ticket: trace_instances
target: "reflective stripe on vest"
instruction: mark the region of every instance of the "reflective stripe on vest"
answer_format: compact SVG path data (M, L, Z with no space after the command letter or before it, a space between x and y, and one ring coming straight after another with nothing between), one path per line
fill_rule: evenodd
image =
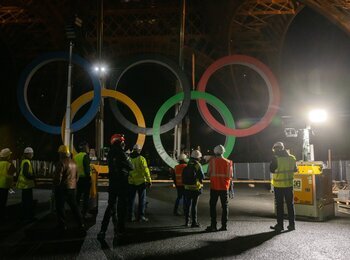
M291 187L293 186L293 182L295 166L296 160L294 156L291 155L287 157L277 157L277 168L273 174L272 172L272 178L271 182L274 187L280 188Z
M84 169L84 163L83 163L85 155L87 155L87 153L83 152L82 152L78 153L78 154L73 157L75 158L73 158L77 165L77 170L79 177L86 177L86 175Z
M8 189L9 188L12 186L13 178L13 176L9 175L8 174L9 169L11 165L11 163L7 161L0 161L0 188Z
M183 186L182 177L182 175L183 169L188 165L184 163L182 164L176 165L175 168L175 180L176 186Z
M208 171L210 179L211 187L212 190L228 190L230 186L230 179L231 181L233 171L232 166L232 161L222 157L215 157L210 160L209 163Z
M200 190L203 186L203 185L197 178L196 183L197 184L191 185L184 185L185 190Z
M25 159L21 161L20 172L17 183L17 188L22 189L29 189L34 187L34 181L26 178L23 174L23 167L25 163L28 163L29 167L28 169L28 173L33 176L33 171L32 166L30 160L26 159Z

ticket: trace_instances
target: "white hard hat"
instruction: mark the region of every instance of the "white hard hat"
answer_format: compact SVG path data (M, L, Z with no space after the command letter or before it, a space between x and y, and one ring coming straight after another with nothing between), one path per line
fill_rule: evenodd
M202 157L202 153L198 150L193 150L191 153L191 157L197 159L201 158Z
M142 148L139 144L136 144L133 146L133 150L140 152L142 149Z
M6 158L12 154L11 150L9 148L5 148L1 150L0 153L0 157L2 158Z
M217 145L214 149L214 154L221 155L225 152L225 150L224 146L220 145Z
M285 149L284 144L281 142L276 142L273 146L272 150L275 152L275 151L280 150L280 151Z
M24 153L29 154L30 153L34 153L33 149L31 147L27 147L24 149Z
M187 155L183 153L181 153L178 158L179 161L183 161L187 159Z

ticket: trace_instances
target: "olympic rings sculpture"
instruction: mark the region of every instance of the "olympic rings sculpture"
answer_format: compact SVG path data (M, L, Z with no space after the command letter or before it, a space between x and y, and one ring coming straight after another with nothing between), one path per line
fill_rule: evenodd
M164 115L172 106L184 99L184 93L178 93L170 98L165 102L163 104L158 111L154 120L153 127L153 139L154 145L158 153L163 160L168 165L173 168L178 164L175 160L168 155L161 142L160 137L160 125ZM234 122L232 115L229 110L221 100L212 95L208 93L196 91L191 91L191 99L195 100L196 99L198 100L203 99L208 101L220 114L224 119L225 124L233 128L235 127ZM231 136L226 137L225 146L224 144L226 150L224 154L226 158L230 155L233 149L235 142L235 137ZM206 171L207 166L205 164L204 170Z
M45 123L39 120L32 112L29 106L27 98L27 91L29 83L33 75L37 71L43 66L51 62L56 61L68 61L69 57L69 54L64 52L57 52L53 53L50 53L40 56L27 66L21 74L20 79L18 84L17 95L20 109L22 113L31 124L38 129L48 133L55 134L60 134L61 130L60 126L52 126ZM94 89L94 95L92 103L89 109L85 115L79 120L71 125L72 131L77 131L85 127L88 123L92 121L98 111L100 103L101 95L101 87L98 79L95 75L91 73L91 65L85 60L79 56L74 54L72 57L72 61L77 64L84 68L84 69L89 75L92 81Z
M180 108L180 109L174 118L164 125L160 126L160 133L164 133L174 128L178 124L179 124L186 114L189 108L191 99L190 88L189 82L185 73L175 64L170 60L160 56L148 55L144 55L133 61L125 66L127 67L118 75L116 85L116 89L119 82L123 75L130 69L138 65L147 63L151 63L160 65L166 68L172 72L176 77L184 93L184 99ZM134 125L123 116L115 102L110 102L111 109L117 121L131 131L135 133L142 133L148 135L153 135L153 128L144 128Z
M114 90L108 89L102 89L102 98L110 97L120 101L125 105L128 106L133 113L139 126L141 127L145 127L145 121L142 113L140 109L134 101L124 94L120 92ZM79 110L82 106L86 104L93 99L94 94L92 90L82 95L72 102L71 107L71 120L73 120L75 115ZM144 145L146 136L143 134L138 134L138 137L136 143L142 147ZM65 118L64 116L62 123L61 130L61 135L62 141L64 140ZM76 154L76 151L73 146L73 154Z
M91 73L90 64L85 60L77 55L73 55L73 62L81 66L90 75L94 90L86 93L75 100L71 105L71 118L73 119L77 111L84 105L92 100L92 104L84 116L76 122L72 123L72 132L76 132L86 126L95 116L98 110L101 97L111 97L129 107L136 118L137 125L130 122L121 114L116 104L111 104L112 111L118 121L125 127L131 131L138 134L137 144L144 145L146 135L152 135L154 144L157 151L160 156L170 167L174 167L178 163L167 154L160 140L160 134L164 133L175 127L183 118L187 112L191 100L197 100L197 105L204 121L215 130L222 134L226 135L225 145L226 149L224 156L227 157L231 154L235 143L235 137L240 137L252 135L261 131L268 126L277 112L279 107L280 97L279 87L276 78L268 67L258 60L252 57L243 55L233 55L224 57L216 61L208 67L201 78L198 84L197 91L191 91L186 76L178 66L164 57L156 56L144 56L144 59L135 61L131 63L118 75L117 86L122 76L131 68L138 65L146 63L154 63L162 66L170 70L176 77L182 88L183 92L177 94L168 99L159 109L155 117L152 128L146 128L144 118L141 111L134 101L127 96L115 90L107 89L101 89L100 83L96 76ZM264 80L268 88L269 100L268 108L262 119L256 124L244 129L236 129L232 115L224 103L214 96L205 92L206 85L211 75L223 66L235 64L246 66L256 71ZM29 106L27 98L27 88L32 77L37 70L46 64L55 61L68 60L68 54L59 52L46 54L39 57L29 64L22 73L18 85L17 93L19 105L22 113L33 126L47 133L63 135L65 118L63 121L61 127L48 125L39 120L32 112ZM182 103L179 113L171 120L167 123L161 126L161 122L166 112L173 106L181 101ZM219 122L213 117L208 108L206 102L210 103L219 113L224 118L224 125Z

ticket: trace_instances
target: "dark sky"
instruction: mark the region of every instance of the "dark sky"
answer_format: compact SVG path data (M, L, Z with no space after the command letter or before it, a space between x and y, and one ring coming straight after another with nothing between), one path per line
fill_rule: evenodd
M331 112L331 119L326 125L314 127L315 136L310 140L315 144L316 160L326 160L327 149L332 149L334 159L348 159L350 155L350 144L348 140L347 130L349 126L349 88L350 76L348 70L350 63L349 37L339 28L308 8L305 8L295 19L290 27L282 50L281 75L279 81L282 94L281 110L271 125L255 136L241 138L237 138L233 154L230 158L236 161L268 161L271 155L271 145L279 139L287 143L300 159L301 139L285 139L282 127L287 126L299 128L304 127L302 117L306 112L308 107L317 106L325 107ZM18 73L12 69L11 55L5 48L1 48L1 104L0 125L0 148L9 147L18 155L26 145L31 145L38 151L37 156L41 159L51 159L60 142L60 138L34 129L19 112L16 95ZM147 126L151 126L156 112L163 102L173 95L174 87L174 77L166 70L156 65L143 65L130 70L123 78L118 89L132 98L143 111ZM34 113L49 123L58 125L63 117L65 104L65 87L67 76L66 64L63 62L46 66L34 76L29 89L29 99ZM234 89L222 84L213 77L208 84L208 92L214 93L214 88L220 88L215 95L223 100L232 112L237 124L242 124L246 118L260 118L264 113L267 96L266 89L255 87L250 78L239 79L246 85L237 93ZM206 126L199 114L196 104L192 102L189 113L191 120L191 147L199 145L205 150L213 148L216 144L224 142L225 137ZM108 143L109 136L117 131L126 133L128 147L132 146L137 136L124 128L112 117L107 100L105 115L105 142ZM85 80L84 71L75 67L73 99L89 89L89 82ZM94 121L75 135L75 144L84 139L94 144ZM149 153L155 162L158 157L153 147L152 137L147 137L144 151ZM161 136L167 150L172 150L172 131ZM128 118L132 118L130 111L121 105L122 112ZM283 121L280 116L291 116L291 120ZM173 109L166 116L167 120L173 116ZM109 87L113 86L113 76L108 81Z

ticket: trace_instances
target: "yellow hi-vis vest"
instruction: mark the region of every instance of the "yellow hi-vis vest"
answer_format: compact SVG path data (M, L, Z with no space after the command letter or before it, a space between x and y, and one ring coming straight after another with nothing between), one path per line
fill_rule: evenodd
M274 187L279 188L293 187L293 180L295 169L296 164L296 160L294 156L292 155L287 156L289 157L277 157L277 168L273 174L272 172L272 178L271 182Z
M83 161L86 154L87 156L87 153L83 152L81 152L79 153L73 157L73 158L77 165L77 170L79 177L88 177L85 174L84 168L84 164Z
M12 185L13 180L13 176L12 175L8 175L8 172L11 165L11 163L7 161L0 161L0 188L7 189L9 189Z
M139 185L146 182L151 183L151 179L150 172L149 168L148 168L146 159L142 156L140 154L140 156L133 158L131 158L131 161L134 167L134 170L130 171L128 179L129 184L135 185Z
M24 175L23 172L23 165L26 163L30 164L29 165L29 171L28 169L29 174L33 176L33 169L30 160L26 159L25 159L21 161L20 172L17 183L16 187L19 189L29 189L34 187L34 180L27 179Z

